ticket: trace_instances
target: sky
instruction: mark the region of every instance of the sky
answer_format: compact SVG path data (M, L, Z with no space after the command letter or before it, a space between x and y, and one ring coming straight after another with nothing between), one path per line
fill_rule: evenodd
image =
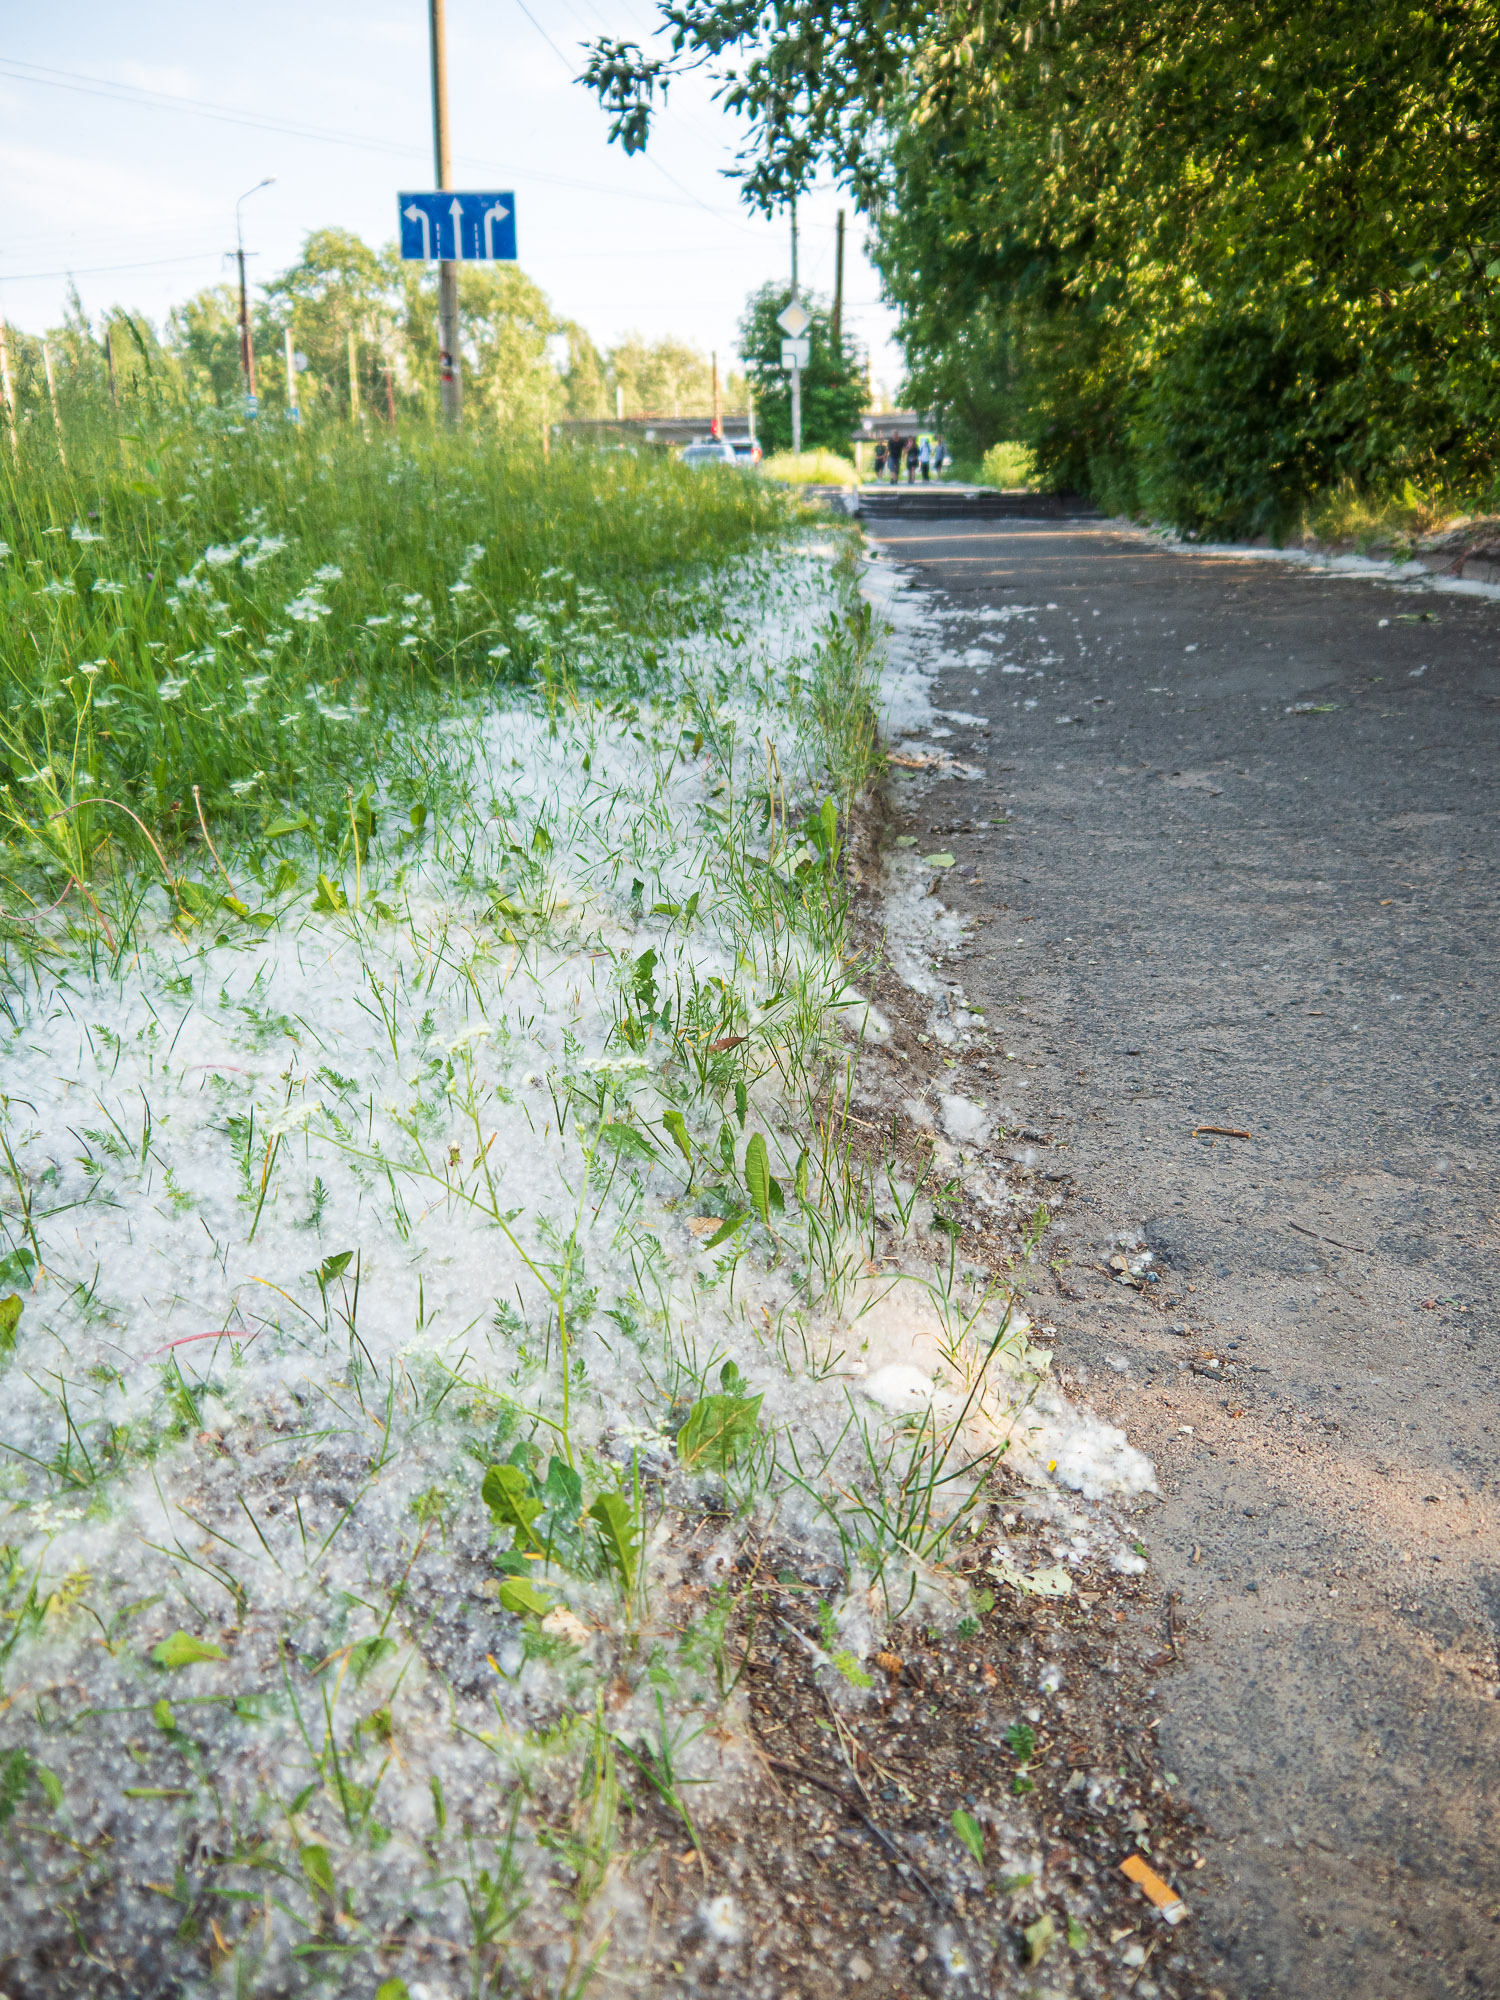
M253 9L178 0L54 0L46 8L9 7L0 73L0 314L31 333L60 322L71 275L90 314L117 303L161 325L173 303L232 274L236 198L269 176L241 209L253 283L293 263L309 230L337 224L378 245L396 236L397 193L434 186L426 0L262 0ZM746 294L789 273L789 226L748 214L725 179L743 128L717 106L703 77L675 84L647 155L629 158L607 142L607 119L574 78L583 66L582 42L598 35L646 42L656 15L650 0L448 0L451 144L455 180L461 188L515 192L520 267L603 347L629 333L678 336L728 362ZM870 350L877 389L891 401L902 378L899 350L851 207L846 250L845 325ZM832 291L837 191L825 185L798 205L803 288Z

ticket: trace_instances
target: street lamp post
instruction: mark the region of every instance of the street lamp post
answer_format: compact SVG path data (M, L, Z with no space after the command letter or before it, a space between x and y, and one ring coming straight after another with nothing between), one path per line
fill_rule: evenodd
M253 345L249 314L241 214L243 202L266 186L273 184L275 177L267 177L240 197L236 203L236 221L239 300L240 357L247 415L253 416L256 412L256 392Z

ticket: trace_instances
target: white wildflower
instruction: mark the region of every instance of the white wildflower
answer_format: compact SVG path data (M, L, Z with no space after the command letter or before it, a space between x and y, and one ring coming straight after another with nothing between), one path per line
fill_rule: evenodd
M487 656L492 659L499 660L510 657L511 649L503 644L490 649Z
M386 626L393 622L392 616L387 614L369 616L364 620L366 627L375 628Z
M412 593L404 596L402 600L403 604L410 608L424 607L428 601L422 593Z
M324 564L313 573L316 580L323 583L328 583L342 579L343 573L339 566L331 564Z
M159 699L164 702L172 702L178 699L189 683L188 678L169 677L160 684L158 690Z
M84 528L81 523L75 521L70 532L70 538L77 543L89 544L102 542L104 538L102 535Z
M241 566L248 571L253 571L270 558L284 550L287 545L285 538L272 535L260 537L257 545L247 548L241 559ZM248 542L255 543L255 537L250 537Z
M98 579L92 584L92 589L95 594L118 596L125 594L125 586L118 582L104 579Z
M235 546L212 545L205 549L203 558L213 569L221 568L238 561L239 551Z
M30 785L53 781L56 775L51 765L46 765L34 772L22 775L20 782Z
M332 616L331 609L310 588L283 606L286 613L294 622L311 624Z
M413 634L408 634L399 641L400 647L409 649L417 647L420 643L419 638Z
M490 1022L481 1020L448 1042L447 1051L451 1054L459 1053L469 1049L480 1040L491 1036L493 1032Z
M0 539L0 560L8 558L12 552L11 545Z
M76 595L76 588L70 579L54 579L43 587L39 594L57 598L69 595Z
M243 797L255 790L264 779L265 773L258 770L252 777L230 781L229 789L234 796Z
M97 675L108 663L104 659L80 663L78 671L87 677L91 678Z
M449 586L449 596L472 593L473 586L466 581L459 581Z

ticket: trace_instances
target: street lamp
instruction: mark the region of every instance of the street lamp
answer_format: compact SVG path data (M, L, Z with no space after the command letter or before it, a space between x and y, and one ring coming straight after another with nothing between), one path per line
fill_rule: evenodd
M240 357L246 402L247 414L253 416L256 411L256 393L253 348L248 308L245 261L241 219L241 211L244 201L263 188L274 183L275 177L267 177L238 198L236 205L236 221L239 292Z

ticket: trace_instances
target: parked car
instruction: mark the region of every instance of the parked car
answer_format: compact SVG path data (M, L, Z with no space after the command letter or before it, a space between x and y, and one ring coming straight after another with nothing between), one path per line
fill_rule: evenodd
M754 439L733 441L732 447L739 465L752 467L759 464L763 456L760 444Z
M679 453L680 461L685 465L700 467L715 465L735 465L740 462L734 446L723 440L708 440L687 445Z

